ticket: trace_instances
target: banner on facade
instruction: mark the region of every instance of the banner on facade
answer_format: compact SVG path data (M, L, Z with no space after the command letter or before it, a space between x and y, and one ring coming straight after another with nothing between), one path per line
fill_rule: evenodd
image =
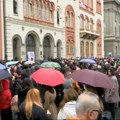
M33 52L27 52L28 57L28 61L33 61L34 63L35 59L35 53Z

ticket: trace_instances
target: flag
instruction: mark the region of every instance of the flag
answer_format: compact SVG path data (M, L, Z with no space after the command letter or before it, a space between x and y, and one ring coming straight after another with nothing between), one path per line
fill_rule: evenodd
M83 2L80 2L80 7L85 8L85 6Z

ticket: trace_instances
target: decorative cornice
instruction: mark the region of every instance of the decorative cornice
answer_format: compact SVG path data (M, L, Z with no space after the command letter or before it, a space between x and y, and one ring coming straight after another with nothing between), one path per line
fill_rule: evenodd
M104 3L107 3L112 2L117 4L120 5L120 1L118 0L104 0Z
M17 26L19 22L19 25L25 26L34 27L40 29L40 28L48 30L49 29L55 31L61 32L65 32L65 28L60 28L47 26L42 25L38 24L40 25L33 23L27 22L23 20L13 18L9 17L6 17L6 22L8 23L17 24Z

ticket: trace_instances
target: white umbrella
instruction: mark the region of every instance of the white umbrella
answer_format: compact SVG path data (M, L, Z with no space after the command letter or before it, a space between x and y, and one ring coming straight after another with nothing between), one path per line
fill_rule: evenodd
M33 61L26 61L24 64L26 65L36 63Z

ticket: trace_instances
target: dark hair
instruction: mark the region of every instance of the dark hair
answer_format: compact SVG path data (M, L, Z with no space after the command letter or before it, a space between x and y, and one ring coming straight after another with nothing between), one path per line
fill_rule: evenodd
M72 88L70 88L65 91L63 99L61 103L60 104L59 109L63 108L65 104L66 103L72 100L75 100L76 101L78 97L78 94L76 90Z
M27 77L28 78L24 78L23 81L23 86L26 87L31 87L29 88L33 87L33 83L31 79Z
M115 75L115 73L112 67L107 70L107 74L108 76L108 71L111 71L111 75Z
M54 90L52 86L47 86L45 87L46 91L48 91L53 94L54 92Z

